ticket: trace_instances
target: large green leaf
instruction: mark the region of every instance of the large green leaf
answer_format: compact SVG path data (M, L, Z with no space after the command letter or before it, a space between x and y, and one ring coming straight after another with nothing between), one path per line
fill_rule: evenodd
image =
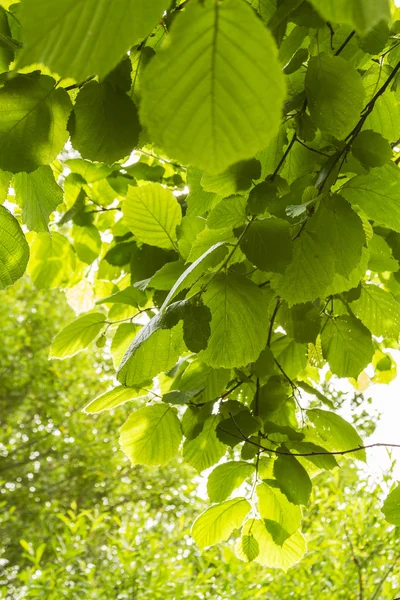
M222 3L206 0L189 3L184 12L177 16L172 26L168 42L146 68L142 82L141 116L155 142L163 147L171 156L213 173L219 173L234 163L252 157L272 140L278 130L285 88L274 42L271 35L248 5L240 0L227 0Z
M24 47L18 58L18 65L23 66L35 63L43 63L56 73L63 77L74 77L78 82L91 75L97 74L104 77L135 43L149 34L170 4L170 0L102 0L22 0L20 16L24 38Z
M360 75L349 63L340 57L333 57L326 54L321 54L310 59L306 76L306 90L309 108L312 119L322 131L330 133L340 139L344 138L352 129L360 117L360 113L363 107L365 94Z
M259 563L267 567L283 569L285 571L297 563L304 555L307 549L305 540L302 534L298 531L290 537L281 545L276 544L266 527L263 521L255 519L249 519L245 524L243 528L242 535L252 535L258 544L259 553L254 560Z
M90 343L96 339L100 332L104 329L106 317L103 313L90 313L80 317L65 327L57 334L52 343L49 354L49 358L64 359L70 357L87 348Z
M49 216L63 200L62 190L57 184L50 166L43 166L31 173L18 173L14 178L14 187L17 199L22 206L22 219L30 231L31 230L39 232L48 231Z
M205 511L197 518L192 527L191 534L200 549L207 547L228 539L234 529L240 527L251 508L249 502L243 498L237 498L212 506Z
M340 193L352 204L360 207L367 217L379 224L394 230L400 233L400 169L392 163L378 168L373 169L366 175L360 175L353 178L349 181L341 188Z
M76 99L75 105L68 125L71 135L72 144L81 154L85 158L96 161L103 161L110 164L129 155L138 142L140 128L136 108L131 99L123 91L116 89L108 83L100 83L91 80L80 91Z
M363 441L353 426L340 416L333 412L319 409L313 409L307 411L308 418L316 429L310 433L315 433L317 437L316 439L322 442L327 451L343 451L359 447L363 445ZM366 454L364 449L356 452L352 456L360 460L366 460Z
M28 75L19 75L5 82L0 91L0 168L14 173L24 171L30 172L42 165L50 164L61 150L68 138L67 122L72 106L67 92L60 88L56 88L56 82L50 77L43 75L32 74Z
M322 332L321 339L324 358L329 362L332 372L341 377L352 377L357 378L360 373L371 361L374 350L370 332L364 326L361 322L350 316L345 315L328 321Z
M240 486L248 477L254 473L254 465L244 461L231 461L216 467L208 477L207 488L208 494L211 502L220 502L226 500L234 490Z
M183 446L183 457L186 462L200 472L214 465L223 457L226 452L227 448L216 436L216 427L220 417L215 415L208 418L205 422L202 431L195 438L186 440Z
M246 223L246 210L245 210L247 201L245 197L240 195L235 195L227 198L218 203L210 212L207 219L207 226L211 229L222 229L226 227L233 228L239 227Z
M293 246L290 235L290 227L288 222L282 219L275 218L254 221L250 226L249 226L241 240L240 245L241 249L249 260L262 271L283 273L290 262L292 258Z
M180 224L182 216L180 205L177 200L171 192L157 183L154 183L139 187L129 187L127 196L123 204L123 212L125 223L134 234L144 243L162 248L174 248L176 240L176 227Z
M231 368L245 365L256 360L266 344L268 331L266 322L267 304L261 291L254 283L242 276L231 273L218 275L214 277L203 295L204 304L209 307L212 315L211 324L211 334L207 347L202 356L203 361L213 367Z
M311 4L315 7L324 19L337 23L341 23L349 25L361 33L371 30L380 20L389 20L390 13L389 10L389 4L387 0L310 0Z
M7 210L2 206L0 206L0 238L1 242L0 247L0 289L4 289L13 284L24 274L29 258L29 247L21 228L16 218Z
M362 284L360 298L351 304L352 308L355 314L370 331L376 336L393 337L397 339L400 333L400 305L390 293L375 285Z
M397 526L400 526L400 485L397 485L388 495L386 498L382 508L382 511L387 521Z
M292 535L297 531L301 524L301 519L302 515L300 507L290 502L287 498L273 482L269 481L258 485L257 488L258 506L260 515L264 520L266 527L276 543L281 545Z
M120 444L123 451L133 464L143 464L148 466L165 464L176 455L182 438L181 427L175 410L164 403L144 407L134 412L122 426L120 430Z

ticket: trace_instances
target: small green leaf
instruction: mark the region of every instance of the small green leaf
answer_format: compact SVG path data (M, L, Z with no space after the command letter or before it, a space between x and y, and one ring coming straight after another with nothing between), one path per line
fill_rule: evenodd
M1 241L0 248L0 289L4 289L16 282L24 273L28 263L29 257L29 247L21 228L16 218L7 210L2 206L0 206L0 237Z
M88 404L83 410L86 414L92 414L101 412L105 410L110 410L126 402L134 399L138 400L147 397L149 391L141 389L128 388L123 386L118 386L113 389L97 397Z
M378 336L398 338L400 333L400 305L390 293L375 285L362 284L360 298L351 304L353 310L355 314L370 331L374 335Z
M259 161L254 158L249 160L239 162L232 165L225 171L217 175L211 175L205 172L201 180L201 185L206 192L213 192L224 198L247 190L251 187L253 180L258 180L261 175L261 167Z
M249 260L262 271L283 273L290 262L292 258L293 246L290 235L290 227L288 222L281 219L272 217L272 218L254 221L247 229L241 240L240 245L241 249Z
M254 283L242 276L231 273L218 275L214 277L203 295L203 303L209 307L212 315L211 324L211 334L207 347L202 356L203 361L213 367L221 367L228 368L242 366L255 361L267 343L268 327L261 324L265 322L267 311L266 301L260 289Z
M211 502L221 502L227 499L235 489L239 487L244 481L254 473L255 466L250 463L243 461L232 461L223 464L216 467L208 477L207 488L208 495Z
M311 118L322 131L329 133L340 139L344 138L352 129L356 125L363 107L365 94L359 73L349 63L339 56L331 56L323 53L315 57L311 58L309 62L306 77L306 91Z
M180 224L182 216L180 205L172 193L167 189L156 183L154 183L138 187L129 186L127 197L123 204L123 214L125 222L128 227L137 237L141 241L147 244L167 249L174 248L176 240L176 227Z
M244 196L236 195L227 198L218 203L210 212L207 219L207 226L211 229L235 228L245 224L246 220L246 210L245 210L247 201Z
M80 317L65 327L57 334L52 343L49 354L49 358L64 359L70 357L87 348L90 343L96 339L104 327L106 318L103 313L90 313Z
M165 464L177 454L182 437L180 422L174 409L164 404L157 404L150 406L146 406L134 412L122 426L120 430L120 444L123 451L134 465L141 464L149 466Z
M126 288L102 299L97 301L96 304L124 304L136 307L143 306L147 303L147 297L145 293L133 286L130 286Z
M321 338L323 354L326 360L329 362L332 372L341 377L352 377L357 378L361 371L368 365L372 358L374 351L371 334L361 322L350 316L345 315L334 319L329 319L322 332Z
M30 246L30 258L28 266L28 273L36 287L40 289L52 289L68 282L75 269L76 264L75 251L66 237L57 232L49 233L33 233L26 235Z
M361 438L353 426L340 416L335 413L318 409L307 410L308 419L313 423L317 437L316 439L322 440L323 446L329 451L344 451L362 446L363 442ZM355 451L351 456L363 461L367 460L365 450Z
M382 508L382 511L387 521L397 526L400 526L400 485L398 484L388 495L386 498Z
M50 164L61 150L68 138L67 122L72 106L67 92L61 88L56 88L56 81L50 77L36 74L18 75L5 82L0 90L0 169L15 173L23 171L31 172L41 166Z
M352 145L352 153L365 167L379 167L390 161L393 156L393 151L388 141L379 133L369 130L364 130L359 133Z
M43 166L31 173L19 173L15 175L13 184L18 202L22 205L22 219L30 231L44 232L48 231L49 216L63 200L62 190L57 184L50 166Z
M395 164L389 164L378 168L373 169L366 175L359 175L351 179L341 188L340 193L352 204L357 206L364 212L368 219L374 220L376 224L385 226L400 233L400 170Z
M81 227L75 225L73 228L72 233L75 250L80 260L88 264L92 264L98 257L101 251L102 242L99 230L93 225Z
M325 20L349 25L360 33L370 30L381 20L389 20L390 13L389 10L389 4L387 0L310 0L313 5Z
M280 489L285 495L289 501L296 505L307 505L308 503L312 488L312 483L307 472L304 468L294 456L279 455L274 462L274 474Z
M205 422L202 431L193 439L186 439L183 446L183 457L186 462L200 472L214 465L223 457L227 450L226 445L221 442L217 437L216 432L216 428L219 417L215 415L208 418Z
M192 527L191 534L200 549L207 547L228 539L234 529L240 527L251 508L249 502L243 498L237 498L215 505L205 511L197 518Z
M81 154L85 158L96 161L102 161L110 164L129 155L138 142L140 128L136 108L131 99L122 91L117 90L107 83L99 83L95 81L90 81L79 91L71 117L68 125L73 145Z
M257 541L254 536L250 533L249 535L243 535L238 541L235 547L236 555L242 560L246 562L250 562L254 561L257 557L259 553L259 545Z

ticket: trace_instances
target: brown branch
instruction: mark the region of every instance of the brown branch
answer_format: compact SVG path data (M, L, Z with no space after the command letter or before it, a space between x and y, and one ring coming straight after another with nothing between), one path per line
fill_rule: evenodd
M299 457L333 455L343 455L357 452L376 447L395 448L400 448L400 444L382 443L375 443L367 445L359 445L358 447L341 451L316 451L301 453L296 453L280 450L278 450L266 447L256 442L245 435L236 422L233 415L229 413L232 420L241 435L239 436L225 430L219 426L218 426L221 430L238 439L245 441L262 450L262 451L271 452L278 455Z
M280 306L280 298L278 295L276 302L273 312L271 316L268 334L267 345L270 348L272 336L274 323L276 316Z
M296 132L295 132L284 153L277 166L271 176L270 179L271 183L274 180L276 176L279 172L284 163L294 144L297 139L297 136Z

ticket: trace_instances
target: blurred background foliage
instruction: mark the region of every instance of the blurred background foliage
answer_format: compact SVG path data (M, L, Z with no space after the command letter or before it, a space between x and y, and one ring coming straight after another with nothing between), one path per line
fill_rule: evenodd
M192 469L176 461L160 469L131 468L117 445L118 429L130 411L129 403L112 413L95 417L81 413L81 408L110 385L112 374L111 360L104 366L104 351L98 348L69 360L60 371L60 362L47 360L48 347L54 333L74 317L61 292L36 291L26 279L1 294L0 329L2 333L0 348L0 417L2 425L0 444L0 598L7 600L42 598L47 600L80 599L178 600L182 598L226 600L230 599L313 600L330 597L336 600L393 600L400 592L400 552L394 527L386 524L380 511L381 502L380 491L386 492L391 481L389 472L372 485L356 469L355 462L344 462L341 469L320 475L322 485L314 487L314 497L305 517L305 533L311 550L301 563L285 573L242 562L235 558L233 544L223 548L215 547L201 554L190 538L190 523L206 505L200 480ZM357 395L349 399L336 393L334 403L350 402L358 428L369 434L374 428L374 417L357 410Z

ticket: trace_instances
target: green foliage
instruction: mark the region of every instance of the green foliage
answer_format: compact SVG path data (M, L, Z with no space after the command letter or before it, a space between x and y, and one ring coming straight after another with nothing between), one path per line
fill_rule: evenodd
M361 386L369 367L373 382L393 379L391 348L398 349L400 231L398 10L386 0L251 2L244 0L76 1L23 0L0 15L4 32L0 97L0 188L5 206L0 206L0 287L10 286L26 271L37 289L63 288L78 317L57 334L50 349L51 358L67 359L93 343L113 360L120 386L85 400L87 413L113 409L134 400L134 410L121 429L120 445L133 464L164 465L181 451L184 460L199 472L217 465L209 477L210 500L218 502L195 521L194 536L202 547L224 540L242 526L236 554L246 560L285 570L301 559L307 549L300 530L299 505L308 505L316 472L337 469L336 453L364 460L363 440L324 393L323 385L333 375ZM239 486L243 499L229 498ZM250 500L253 513L245 522Z

